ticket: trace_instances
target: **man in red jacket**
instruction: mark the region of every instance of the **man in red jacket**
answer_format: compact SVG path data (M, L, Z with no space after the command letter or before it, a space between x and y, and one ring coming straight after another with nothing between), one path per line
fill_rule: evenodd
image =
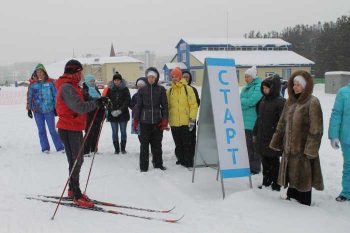
M85 129L86 123L86 113L92 111L98 107L102 107L108 102L108 98L102 96L100 99L88 101L85 102L83 97L82 88L78 85L82 77L82 66L80 62L76 60L69 60L65 66L64 74L56 81L57 94L56 101L56 109L59 119L57 123L58 132L62 141L64 144L69 166L69 173L72 173L71 177L69 183L68 196L72 198L75 204L81 207L90 208L94 206L93 202L84 194L83 196L79 186L79 177L80 171L83 161L83 157L79 153L83 140L83 135L82 131ZM77 162L72 172L73 167L76 160Z

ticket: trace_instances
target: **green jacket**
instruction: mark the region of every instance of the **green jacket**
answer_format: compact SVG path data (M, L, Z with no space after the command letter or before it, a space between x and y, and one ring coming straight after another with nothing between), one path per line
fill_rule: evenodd
M251 130L254 128L255 122L257 118L256 107L256 105L261 98L262 98L261 87L261 79L257 76L253 81L245 86L242 90L240 96L242 110L245 130L246 129Z

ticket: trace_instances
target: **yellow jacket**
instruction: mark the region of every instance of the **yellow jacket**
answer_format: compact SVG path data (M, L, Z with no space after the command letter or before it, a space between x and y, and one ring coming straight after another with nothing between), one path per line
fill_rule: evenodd
M196 98L194 92L192 88L188 86L186 80L182 79L176 83L172 83L172 87L167 91L168 106L169 114L169 125L177 127L179 126L188 125L190 119L196 120L198 109Z

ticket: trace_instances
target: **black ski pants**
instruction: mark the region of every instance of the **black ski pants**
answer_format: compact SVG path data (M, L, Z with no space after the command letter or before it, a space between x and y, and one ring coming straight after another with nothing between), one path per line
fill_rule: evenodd
M141 171L147 171L149 166L149 145L151 146L151 150L153 157L153 164L155 168L159 168L159 167L163 166L162 153L162 146L163 132L158 126L158 124L149 124L141 123L140 126L140 131L141 133L139 138L141 143L140 146L140 167Z
M193 158L194 154L193 147L193 136L189 130L188 126L186 124L185 126L173 127L171 127L172 136L175 143L175 154L180 164L186 167L193 167Z
M82 145L83 140L83 136L82 131L75 131L60 129L58 129L58 132L61 139L65 147L65 150L69 166L69 174L70 174L73 168L75 161L78 156L79 151ZM79 199L82 195L80 188L79 178L80 174L81 167L83 163L83 157L84 156L80 155L70 179L69 186L69 190L73 191L74 197L74 198Z
M259 154L255 153L253 141L253 132L254 131L245 129L246 142L247 146L249 161L251 173L254 175L260 173L261 169L261 159Z
M279 157L269 157L266 155L262 154L261 156L263 171L263 175L265 178L266 176L268 180L276 184L277 184L279 169L280 164Z

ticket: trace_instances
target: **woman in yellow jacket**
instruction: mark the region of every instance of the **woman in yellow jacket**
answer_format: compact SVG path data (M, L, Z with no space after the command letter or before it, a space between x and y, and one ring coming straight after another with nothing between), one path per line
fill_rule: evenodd
M198 108L196 97L192 88L188 87L186 80L182 78L182 73L180 68L176 67L171 72L172 82L172 86L167 92L168 103L169 119L169 124L171 128L172 135L175 143L175 154L177 158L176 164L180 164L185 167L193 167L193 155L191 152L191 132L195 125L195 121L197 116Z

